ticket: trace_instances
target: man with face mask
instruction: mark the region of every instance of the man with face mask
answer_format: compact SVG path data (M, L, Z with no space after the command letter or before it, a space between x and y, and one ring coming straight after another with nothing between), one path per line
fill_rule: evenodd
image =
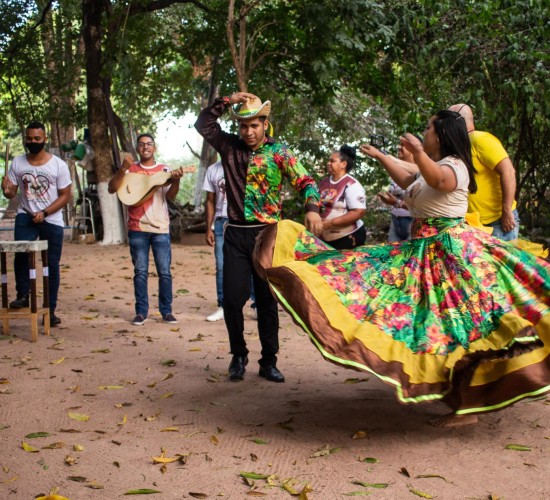
M15 222L14 240L21 241L48 240L48 256L50 303L50 325L55 328L62 320L55 315L60 279L60 261L64 236L64 222L61 210L70 202L72 182L68 166L65 162L45 150L46 137L45 126L39 122L32 122L27 127L25 133L25 146L29 153L14 158L8 172L2 179L1 185L4 196L9 199L15 197L19 189L21 194ZM16 252L14 264L17 298L9 304L10 308L18 309L29 307L29 291L30 287L28 257L24 254Z

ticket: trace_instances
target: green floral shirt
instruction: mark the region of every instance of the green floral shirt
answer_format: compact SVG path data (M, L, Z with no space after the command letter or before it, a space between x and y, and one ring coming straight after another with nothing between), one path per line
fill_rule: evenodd
M314 180L292 152L286 145L275 141L270 137L266 137L265 142L256 151L252 151L237 135L222 130L218 121L229 104L221 98L217 98L212 105L202 110L195 125L196 129L215 150L220 154L224 171L225 183L228 206L228 216L231 221L244 224L265 223L270 224L278 222L282 217L282 208L281 191L284 178L288 179L290 183L301 195L306 212L319 212L319 192Z
M280 194L284 176L288 179L293 187L302 194L306 205L319 205L319 194L315 183L299 161L285 145L280 143L266 142L257 150L251 153L247 170L244 206L245 221L258 221L268 223L274 223L281 219L282 202Z

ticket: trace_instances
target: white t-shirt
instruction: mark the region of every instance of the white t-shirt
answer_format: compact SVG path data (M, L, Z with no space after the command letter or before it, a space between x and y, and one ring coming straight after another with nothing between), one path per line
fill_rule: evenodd
M455 218L464 217L467 211L468 205L468 197L469 175L466 165L459 159L452 156L447 156L436 163L447 166L454 171L457 181L457 187L451 192L444 192L431 188L419 173L417 179L407 188L404 200L410 211L412 216L418 218L435 218L439 217L450 218Z
M323 220L330 220L344 215L354 209L366 209L366 198L365 191L361 184L349 174L346 174L338 180L334 181L329 177L322 179L319 184L320 199L321 205L321 216ZM344 227L334 227L324 231L320 237L325 241L333 241L346 236L354 232L363 225L363 221L359 219L354 223Z
M224 173L221 161L218 161L210 166L207 170L203 185L203 190L215 194L215 211L214 218L221 217L227 218L227 204Z
M25 209L34 213L44 210L58 198L58 190L66 188L72 183L69 169L66 163L54 154L44 165L34 166L27 161L26 155L22 155L13 159L7 176L11 182L18 185L20 196L20 201L17 213L25 213ZM49 223L64 227L62 210L47 215L45 220Z

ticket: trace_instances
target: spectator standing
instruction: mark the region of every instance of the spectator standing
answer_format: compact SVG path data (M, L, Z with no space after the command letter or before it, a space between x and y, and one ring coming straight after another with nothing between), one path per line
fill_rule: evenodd
M328 170L329 176L321 180L319 184L321 207L321 216L323 220L323 232L320 237L335 249L350 249L365 243L366 237L366 230L362 218L366 212L366 197L364 188L350 173L355 166L356 156L355 148L344 144L339 150L333 151L328 160Z
M15 197L19 189L21 194L14 227L14 240L21 241L48 240L48 278L50 298L50 326L54 327L61 323L61 319L55 315L60 281L60 264L64 235L64 223L62 209L70 202L72 181L67 164L61 159L45 150L47 138L44 124L32 121L25 130L25 146L29 153L14 158L7 176L2 179L2 190L7 199ZM24 254L16 253L14 262L17 298L9 304L10 308L18 309L29 307L29 293L30 287L28 257Z
M516 185L515 169L505 149L497 138L488 132L476 130L472 109L466 104L455 104L448 109L457 112L464 117L469 135L472 149L472 159L477 172L475 176L478 189L476 193L470 193L468 200L468 212L479 212L482 224L493 228L493 236L506 241L517 240L519 233L519 218L517 210L515 197Z

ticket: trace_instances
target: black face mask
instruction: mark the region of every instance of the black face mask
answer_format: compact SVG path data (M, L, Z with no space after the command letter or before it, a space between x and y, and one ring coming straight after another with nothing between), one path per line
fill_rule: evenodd
M37 154L41 152L44 148L45 146L45 142L39 143L33 142L29 142L31 143L26 143L25 146L30 153L33 154Z

